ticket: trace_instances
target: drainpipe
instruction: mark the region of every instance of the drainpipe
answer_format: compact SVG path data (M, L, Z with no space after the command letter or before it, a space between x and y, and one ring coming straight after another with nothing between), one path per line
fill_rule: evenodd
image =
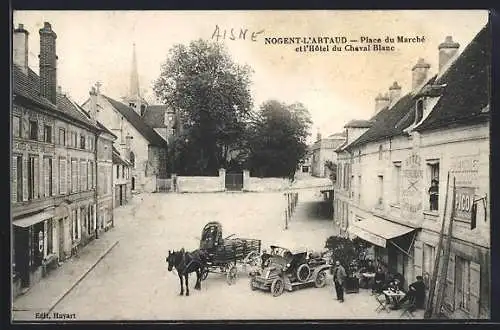
M95 198L96 202L95 209L95 238L97 239L99 238L98 229L99 231L98 220L98 204L98 173L98 142L99 132L95 132L95 146L94 150L95 160Z

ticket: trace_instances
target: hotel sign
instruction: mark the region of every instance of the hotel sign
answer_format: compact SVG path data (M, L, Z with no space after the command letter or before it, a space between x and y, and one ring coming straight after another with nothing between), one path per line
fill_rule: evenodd
M413 152L402 164L402 173L404 186L403 187L401 208L404 216L413 219L422 208L422 193L421 184L423 176L423 172L421 164L421 159L419 155Z
M455 178L455 183L457 187L477 187L478 185L479 155L468 155L464 156L451 157L451 161L450 172Z

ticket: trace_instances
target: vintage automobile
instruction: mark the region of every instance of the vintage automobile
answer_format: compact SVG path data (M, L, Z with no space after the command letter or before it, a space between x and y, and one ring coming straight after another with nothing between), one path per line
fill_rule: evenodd
M319 288L326 286L327 271L331 268L326 259L319 255L309 254L304 250L291 251L288 249L277 246L271 246L271 252L262 256L263 262L262 269L251 274L250 285L252 290L260 289L270 291L274 297L281 295L284 290L291 291L295 288L302 287L312 283Z

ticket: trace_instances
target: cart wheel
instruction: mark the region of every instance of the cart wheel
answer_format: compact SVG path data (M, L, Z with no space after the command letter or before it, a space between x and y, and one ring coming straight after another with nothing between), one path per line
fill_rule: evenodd
M254 279L251 279L250 282L250 287L252 291L253 291L257 290L256 286L254 284Z
M230 286L231 285L234 283L235 283L237 276L237 270L236 266L230 266L229 271L228 269L226 276L227 282Z
M252 251L245 257L244 262L243 260L245 267L247 264L253 266L257 266L260 257L258 253L256 251Z
M201 271L201 279L202 281L206 279L208 276L209 271L207 267L204 267Z
M280 296L283 293L284 289L284 283L282 279L280 278L278 278L274 280L271 285L271 292L274 297Z
M321 288L325 286L326 284L326 273L323 269L323 271L318 272L314 283L317 288Z

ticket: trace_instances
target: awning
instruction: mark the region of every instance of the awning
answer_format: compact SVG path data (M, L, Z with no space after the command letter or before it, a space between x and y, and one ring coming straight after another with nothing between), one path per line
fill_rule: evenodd
M349 231L350 233L359 237L364 240L384 248L387 246L387 241L388 241L394 238L402 236L417 229L413 228L378 218L373 218L353 223L349 227Z
M50 210L44 211L13 221L14 226L26 228L30 226L50 218L54 217L55 211L54 213L54 208Z

